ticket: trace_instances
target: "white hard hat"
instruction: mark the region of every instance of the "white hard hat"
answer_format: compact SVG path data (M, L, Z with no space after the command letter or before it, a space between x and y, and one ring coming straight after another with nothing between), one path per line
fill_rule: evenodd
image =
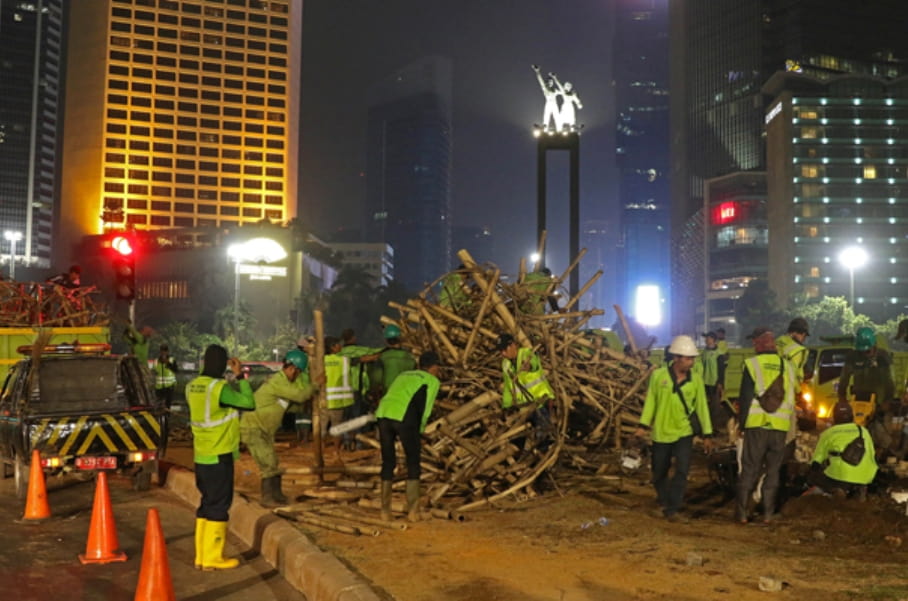
M674 355L689 357L695 357L699 355L699 352L693 340L690 336L680 335L673 339L669 348L669 352Z

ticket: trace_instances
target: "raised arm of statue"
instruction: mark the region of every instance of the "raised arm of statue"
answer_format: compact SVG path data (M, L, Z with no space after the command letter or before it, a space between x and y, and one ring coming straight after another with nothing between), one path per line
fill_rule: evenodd
M536 75L538 82L543 93L547 97L553 92L546 85L545 81L542 76L539 67L536 65L531 65Z

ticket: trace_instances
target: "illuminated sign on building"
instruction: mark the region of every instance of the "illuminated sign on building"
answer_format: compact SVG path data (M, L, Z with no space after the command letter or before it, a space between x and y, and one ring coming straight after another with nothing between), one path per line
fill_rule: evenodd
M735 202L723 202L713 208L713 218L712 220L714 225L722 225L736 221L740 216L738 210L738 204Z

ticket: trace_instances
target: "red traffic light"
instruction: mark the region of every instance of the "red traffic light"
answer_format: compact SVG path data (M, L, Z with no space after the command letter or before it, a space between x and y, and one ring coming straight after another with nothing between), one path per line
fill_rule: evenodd
M111 241L111 248L116 252L123 256L127 256L132 255L134 251L132 243L129 238L122 236L116 236Z

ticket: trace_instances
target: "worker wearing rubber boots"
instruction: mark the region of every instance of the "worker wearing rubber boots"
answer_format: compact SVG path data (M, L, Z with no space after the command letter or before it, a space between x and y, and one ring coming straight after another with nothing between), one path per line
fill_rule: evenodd
M306 371L308 367L308 356L301 350L295 349L288 352L283 361L282 369L271 376L255 393L255 410L243 414L240 423L241 440L246 446L259 467L261 480L261 501L263 506L270 507L286 504L288 500L281 490L281 471L278 465L278 458L275 448L275 436L282 424L284 413L291 408L298 410L303 403L313 397L317 387L310 382Z
M202 374L187 385L185 394L189 409L193 441L196 485L201 494L201 501L196 513L195 545L196 549L195 566L201 569L230 569L238 566L238 559L223 557L230 507L233 499L234 463L240 452L239 411L254 409L255 402L250 384L245 380L240 360L234 357L229 359L226 349L218 345L211 345L206 349ZM228 383L224 376L228 366L235 379L235 383Z
M422 354L419 359L419 369L403 372L396 378L388 391L381 399L376 414L380 438L382 463L381 472L381 518L390 522L392 481L396 465L395 440L400 439L406 457L407 473L406 487L408 520L419 521L420 474L420 437L431 414L440 384L439 380L440 360L436 353L429 351Z

